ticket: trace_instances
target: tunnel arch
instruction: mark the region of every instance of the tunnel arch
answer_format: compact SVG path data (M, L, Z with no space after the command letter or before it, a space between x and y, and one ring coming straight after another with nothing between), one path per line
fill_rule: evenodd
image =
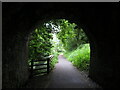
M101 9L101 4L96 4L90 3L92 4L84 3L67 3L69 4L63 3L60 4L56 3L11 3L13 4L4 3L3 6L3 46L4 46L2 50L3 50L3 86L4 88L9 87L7 88L13 87L17 87L19 86L15 83L20 83L20 85L26 82L29 76L27 68L27 62L26 64L27 56L27 47L28 35L39 24L43 22L48 20L57 18L59 19L64 18L71 21L72 22L76 23L78 26L82 27L89 39L90 43L91 52L90 73L89 72L90 77L96 81L104 87L119 87L118 83L120 79L119 76L119 68L118 70L119 63L115 63L119 61L119 44L115 42L118 41L119 36L117 32L119 31L118 28L118 8L118 4L103 4L103 6ZM114 37L110 38L112 35L116 35ZM75 5L73 8L73 4ZM105 6L108 5L108 7ZM110 42L113 41L113 43Z
M95 57L94 53L97 51L96 48L96 42L94 41L96 41L94 37L85 24L82 24L82 22L80 22L80 16L79 19L75 19L74 13L70 12L72 13L68 13L61 11L63 12L60 11L59 13L59 11L55 14L51 14L51 12L50 12L43 16L45 17L42 17L46 19L40 20L38 18L38 22L37 20L30 32L34 30L36 30L34 29L40 26L40 25L51 20L59 19L63 19L67 20L71 23L73 23L77 24L78 27L82 28L88 38L90 45L90 70L88 71L92 71L91 70L92 65L91 67L92 63L96 62L93 60L93 57Z

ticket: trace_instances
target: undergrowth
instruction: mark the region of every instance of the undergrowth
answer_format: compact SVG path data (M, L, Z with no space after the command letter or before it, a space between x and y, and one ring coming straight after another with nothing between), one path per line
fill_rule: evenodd
M52 70L55 66L55 65L58 61L58 53L57 53L55 54L54 55L54 56L51 61L50 63L50 67Z
M90 49L89 44L83 44L83 45L79 47L75 50L70 52L65 52L64 55L67 59L73 63L73 65L74 65L78 68L82 70L88 71L89 67L90 59Z

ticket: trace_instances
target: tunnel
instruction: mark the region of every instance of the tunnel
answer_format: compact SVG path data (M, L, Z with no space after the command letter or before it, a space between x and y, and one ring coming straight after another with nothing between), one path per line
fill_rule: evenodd
M90 56L90 62L89 77L93 80L99 84L104 88L112 88L119 87L120 73L120 62L119 64L120 57L119 53L120 49L119 38L119 29L118 20L119 16L118 11L119 3L74 3L70 3L48 2L33 2L23 2L25 3L19 2L3 2L2 5L2 88L18 88L25 84L29 78L30 74L28 67L27 61L28 55L28 39L30 32L31 32L39 25L47 21L54 19L66 19L77 24L78 26L83 28L90 42L90 47L91 51Z

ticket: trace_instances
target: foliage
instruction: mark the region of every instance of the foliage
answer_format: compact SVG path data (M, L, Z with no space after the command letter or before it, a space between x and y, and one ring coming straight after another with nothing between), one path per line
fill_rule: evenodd
M41 27L36 28L34 32L32 32L30 36L28 46L29 44L29 61L33 59L40 59L47 56L52 55L50 54L54 55L54 56L50 65L53 69L55 65L58 61L58 57L59 53L66 51L67 51L65 55L67 56L67 57L73 64L79 68L84 69L88 69L89 63L89 55L90 51L88 47L88 40L84 32L81 28L78 28L76 24L68 22L68 20L62 19L57 20L56 18L56 20L52 20L48 22L43 24ZM56 40L53 39L56 38Z
M59 54L58 53L54 53L54 57L53 57L51 62L50 65L51 69L53 69L54 68L56 63L58 63L58 56Z
M79 68L80 66L83 69L88 69L89 63L89 49L87 48L89 48L88 46L85 50L85 48L81 48L82 46L85 47L87 46L84 44L88 43L88 39L82 28L78 28L76 24L75 23L71 23L67 20L63 19L58 19L60 20L55 19L57 20L53 20L47 23L49 28L51 28L52 32L54 32L57 36L58 40L59 38L59 43L57 44L54 43L53 45L55 46L53 47L52 51L55 51L54 54L56 53L58 54L60 50L62 52L66 50L68 52L72 52L70 53L65 53L70 55L68 55L69 57L68 59L73 62L73 64ZM75 59L76 57L76 61L71 60L73 58ZM56 57L54 60L56 61L57 59L57 54ZM78 54L80 51L80 55ZM78 56L74 56L74 54L76 55ZM80 58L80 63L79 61ZM61 47L63 48L60 48ZM71 57L72 55L72 58Z
M79 47L75 50L71 52L67 52L64 54L67 59L73 63L73 65L74 65L82 70L84 70L88 71L89 67L90 57L90 49L89 44L85 44L81 46L83 47L79 48Z
M83 28L78 28L76 24L74 23L67 22L69 21L64 19L58 19L60 20L55 20L50 22L54 25L54 27L58 28L58 32L56 31L57 32L57 36L58 38L62 43L65 50L70 51L76 49L79 45L83 44L88 43L88 40L83 30L81 29Z
M58 36L58 37L61 41L63 44L63 48L64 46L65 50L71 50L71 48L75 47L75 45L76 43L73 44L72 41L74 41L75 35L74 31L73 31L75 26L76 26L74 23L72 24L65 20L60 20L62 21L60 25L60 27L61 31L59 32L57 36Z
M45 22L42 26L37 28L30 34L28 46L29 54L28 52L29 56L29 61L28 61L30 65L30 61L33 60L38 60L43 58L52 54L53 56L54 54L54 56L50 65L52 68L54 67L57 62L58 52L57 54L58 48L56 47L58 47L56 43L52 41L53 39L52 35L53 36L52 32L51 32L53 28L50 26L50 22L48 26L50 27L45 26L47 25L46 24ZM37 62L35 63L39 63L41 62ZM43 62L41 63L45 63L47 62Z
M58 61L58 57L59 53L60 53L64 50L61 43L59 41L55 33L53 33L53 39L51 41L53 47L51 49L51 54L54 55L54 56L51 62L50 67L53 69L55 65Z
M50 32L49 28L48 30L44 25L36 29L35 30L35 31L30 34L28 46L29 54L28 52L29 56L29 60L35 59L33 60L41 59L42 57L49 56L49 54L52 52L50 51L52 46L50 42L50 38L52 38L52 35L48 32Z

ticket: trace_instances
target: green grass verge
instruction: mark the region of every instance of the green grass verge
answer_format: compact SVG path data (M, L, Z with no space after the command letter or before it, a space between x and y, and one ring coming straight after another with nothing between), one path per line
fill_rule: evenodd
M82 70L88 71L89 67L90 59L90 48L89 44L83 44L83 45L79 47L75 50L71 52L68 52L64 53L64 55L67 59L73 63L73 65L74 65L78 68Z

